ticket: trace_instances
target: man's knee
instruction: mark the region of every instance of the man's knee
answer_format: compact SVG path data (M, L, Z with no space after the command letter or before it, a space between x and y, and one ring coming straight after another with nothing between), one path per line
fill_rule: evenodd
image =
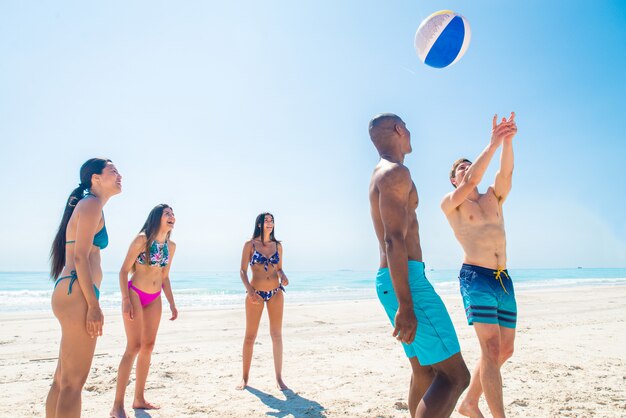
M502 351L500 342L498 337L491 337L484 342L482 349L482 354L485 360L489 362L496 363L500 361Z
M515 346L512 345L508 346L504 346L500 347L500 364L502 364L512 357L512 356L514 352L514 347Z
M457 354L447 361L444 367L439 367L437 371L438 374L442 374L459 394L461 393L469 386L471 375L465 363L460 354Z
M454 376L454 380L453 382L456 387L462 392L470 385L471 375L466 365L463 363L457 367L458 369Z
M424 379L432 379L433 376L434 378L435 373L432 367L428 366L422 366L418 368L414 368L412 371L412 378L419 379L417 380Z

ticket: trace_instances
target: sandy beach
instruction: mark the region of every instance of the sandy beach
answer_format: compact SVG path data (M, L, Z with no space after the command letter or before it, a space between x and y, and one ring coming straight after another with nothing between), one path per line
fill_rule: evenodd
M255 349L249 389L241 392L234 389L240 378L241 343L244 331L244 311L240 309L181 312L178 320L170 323L164 315L153 358L145 397L163 407L158 411L134 411L128 407L132 401L133 381L127 391L127 412L137 417L407 417L406 399L410 368L401 348L390 335L391 328L377 300L308 305L291 305L287 297L284 330L285 353L284 377L291 390L282 393L274 387L271 345L266 319L264 315ZM626 286L602 287L575 287L518 293L519 317L515 354L503 370L505 403L508 417L626 417ZM56 319L51 314L5 314L0 314L0 417L31 417L44 415L44 403L56 363L60 331ZM92 369L83 394L83 417L107 417L112 403L117 367L124 349L125 338L119 312L105 312L105 334L98 343ZM478 347L472 328L466 325L459 295L444 298L457 330L466 362L471 369L478 357Z

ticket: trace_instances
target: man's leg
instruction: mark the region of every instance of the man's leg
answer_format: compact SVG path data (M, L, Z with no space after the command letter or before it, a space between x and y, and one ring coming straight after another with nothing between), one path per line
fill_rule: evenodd
M479 360L472 374L470 385L464 399L458 409L459 414L473 418L484 418L478 406L479 399L483 392L482 386L480 380L480 372L481 362ZM499 362L500 368L512 355L514 350L515 328L500 327L500 353Z
M408 404L411 417L415 417L416 412L418 405L425 393L432 383L435 374L431 366L421 366L416 356L409 359L412 369L411 381L409 391Z
M470 384L466 394L457 411L462 415L472 418L485 418L479 408L478 403L483 391L480 381L480 369L481 365L480 359L472 373Z
M451 357L441 362L431 366L435 373L435 376L430 386L419 403L415 415L416 418L430 418L449 417L453 411L458 399L469 383L470 379L470 374L460 353L456 353Z
M502 380L500 371L502 347L501 342L501 327L495 324L488 324L475 322L474 327L481 347L480 368L479 372L480 376L480 383L484 392L487 403L494 418L501 418L505 417L503 402L502 387Z

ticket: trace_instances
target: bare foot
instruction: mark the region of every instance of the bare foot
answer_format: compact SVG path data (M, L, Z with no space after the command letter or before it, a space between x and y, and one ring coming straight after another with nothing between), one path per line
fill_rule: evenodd
M484 416L481 412L479 408L477 402L476 404L472 404L464 400L459 407L458 411L461 415L466 416L472 418L484 418Z
M110 412L110 417L113 418L127 418L123 405L119 405L121 406L114 406Z
M132 408L135 409L153 410L157 410L160 409L160 406L154 405L144 400L135 400L133 403Z
M277 388L282 391L287 390L289 389L287 385L282 381L282 378L277 378Z
M236 390L244 390L247 386L247 380L243 379L242 380L236 387Z

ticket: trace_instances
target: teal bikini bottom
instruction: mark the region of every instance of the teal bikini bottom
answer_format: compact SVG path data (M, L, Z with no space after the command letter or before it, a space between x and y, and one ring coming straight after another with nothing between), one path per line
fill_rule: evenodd
M57 279L55 283L54 288L59 284L59 282L65 279L70 279L70 282L68 288L68 296L72 291L72 287L74 283L78 278L77 274L75 270L72 270L69 276L64 276ZM99 301L100 294L100 291L96 286L95 283L93 286L96 297Z

